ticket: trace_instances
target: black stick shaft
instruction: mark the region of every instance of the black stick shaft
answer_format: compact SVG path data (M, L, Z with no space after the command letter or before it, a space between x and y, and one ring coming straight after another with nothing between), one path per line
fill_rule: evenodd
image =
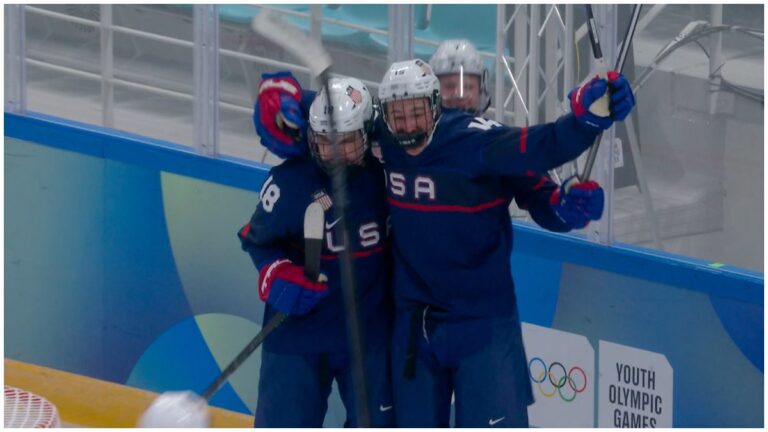
M201 395L204 399L208 400L217 392L219 388L242 364L263 342L270 333L284 321L287 315L281 312L277 312L264 327L249 343L237 356L216 378Z
M332 172L333 202L338 210L337 215L340 219L336 228L341 237L343 248L340 253L340 259L341 281L344 301L352 374L354 400L358 427L369 428L370 424L363 352L363 345L356 291L350 238L346 218L346 210L348 202L346 172L342 162L335 127L334 110L330 110L329 120L330 138L333 156ZM324 85L330 103L329 71L327 70L319 77Z
M343 248L340 254L341 281L345 307L353 375L353 386L358 423L359 427L370 427L364 369L362 342L354 282L353 264L348 231L345 216L345 210L347 202L346 175L341 163L340 153L337 140L333 113L329 117L330 135L333 153L332 198L337 207L340 219L336 229L341 236ZM331 58L319 42L309 38L296 28L282 22L278 19L261 13L252 22L252 28L260 34L281 46L301 60L312 72L318 76L328 92L331 62Z
M629 52L628 48L634 38L634 34L639 20L640 13L642 8L642 4L634 5L630 22L624 36L617 61L615 66L615 70L622 72Z
M601 60L603 57L603 55L598 35L596 22L594 16L591 4L585 5L587 17L587 25L588 33L590 40L594 56L596 60Z
M624 37L617 60L615 70L621 73L623 69L638 21L642 5L638 4L633 7L632 17ZM579 180L584 181L588 180L594 165L602 136L602 131L597 137L594 143L589 150L583 171L579 176ZM587 13L589 21L594 21L591 5L587 5ZM598 40L596 52L593 44L593 51L596 59L598 56L598 51L601 59L602 55ZM589 23L590 36L592 36L592 30ZM597 39L596 33L594 38Z

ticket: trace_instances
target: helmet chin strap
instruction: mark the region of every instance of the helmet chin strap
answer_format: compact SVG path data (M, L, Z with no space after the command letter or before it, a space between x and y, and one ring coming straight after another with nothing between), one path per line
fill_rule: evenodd
M426 97L428 105L424 107L430 109L433 122L430 132L423 131L419 131L411 133L395 133L397 128L392 126L388 117L386 109L383 109L384 113L384 118L387 128L393 137L395 142L403 148L407 149L416 147L426 140L426 145L430 144L442 115L442 109L441 105L442 101L439 91L436 88L430 96Z
M396 141L401 146L406 149L415 147L421 142L426 139L425 146L429 145L434 136L436 130L439 123L442 118L441 113L437 118L429 134L425 132L419 132L408 134L393 134Z
M426 138L427 134L426 132L421 131L414 133L404 133L395 135L398 144L404 148L411 148L416 146L420 143Z

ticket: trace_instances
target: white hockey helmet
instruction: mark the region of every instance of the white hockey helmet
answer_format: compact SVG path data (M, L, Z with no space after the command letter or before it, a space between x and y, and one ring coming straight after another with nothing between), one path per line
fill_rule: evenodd
M469 75L475 75L479 77L480 94L477 106L469 108L467 112L474 115L479 115L485 112L490 105L490 95L487 87L489 79L489 72L481 56L475 46L468 39L451 39L445 41L440 44L430 59L430 64L435 74L439 77L450 74ZM443 100L446 101L449 95L443 94ZM463 87L459 90L463 93Z
M348 77L342 78L333 78L329 80L330 92L330 102L325 88L318 94L310 107L309 114L309 130L308 137L310 152L320 166L326 170L331 167L332 160L331 153L329 113L332 109L337 142L340 144L341 160L344 165L362 165L365 153L368 147L368 133L372 125L374 117L372 98L366 86L359 79Z
M152 403L140 418L138 424L139 428L206 428L211 426L211 417L206 400L190 391L170 391L162 394L156 399Z
M412 147L422 142L424 138L430 139L438 122L441 113L440 84L438 79L428 64L419 58L393 63L385 74L379 88L379 97L385 122L399 144L404 147ZM417 133L408 133L398 132L398 128L389 114L387 107L391 102L424 99L431 111L431 125L427 125Z

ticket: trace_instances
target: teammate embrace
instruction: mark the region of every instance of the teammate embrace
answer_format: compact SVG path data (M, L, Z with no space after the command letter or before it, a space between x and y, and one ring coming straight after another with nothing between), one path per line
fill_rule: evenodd
M327 410L327 400L335 379L348 414L345 426L359 426L354 409L351 361L348 348L339 259L341 240L334 228L341 216L330 198L331 184L330 170L331 150L326 110L333 107L342 162L348 173L350 202L346 209L346 224L352 233L351 243L356 265L355 282L361 316L367 319L364 332L368 398L371 426L390 427L394 424L391 392L389 346L392 317L390 281L391 268L386 239L387 212L381 167L368 153L368 135L374 116L371 94L359 80L352 78L332 79L329 95L322 91L308 109L300 107L302 92L298 82L285 73L266 76L260 88L259 102L254 116L256 120L269 113L270 122L260 134L272 134L283 142L281 155L292 157L272 169L261 190L260 201L250 221L238 233L244 250L248 252L259 273L259 295L266 302L264 324L278 312L289 314L288 319L271 333L263 345L255 427L321 427ZM325 211L321 281L308 280L304 275L303 216L308 205L319 202ZM297 133L281 134L287 124L301 125Z
M399 427L448 427L452 399L455 395L456 427L527 427L527 406L533 402L511 270L512 228L508 207L513 199L544 229L561 232L583 227L603 214L603 190L596 182L568 179L566 189L555 184L545 173L573 159L589 148L598 134L629 114L634 104L631 87L620 73L608 73L608 80L595 78L568 94L572 112L548 123L522 128L509 127L481 116L490 103L487 87L488 74L477 51L467 40L450 40L440 46L429 64L418 59L392 63L379 88L381 115L372 128L352 129L333 100L343 164L360 167L361 174L349 178L349 225L356 265L356 277L364 321L366 348L380 355L367 356L366 372L375 389L369 399L372 413L390 413ZM315 191L328 185L321 168L328 158L316 104L306 108L311 98L288 73L264 75L253 120L263 145L287 161L271 170L252 221L239 234L260 272L259 288L271 286L265 320L274 308L301 315L291 319L265 343L256 425L321 427L328 392L323 369L315 354L342 358L346 349L342 301L339 293L336 261L324 260L322 270L328 277L327 287L301 278L300 217ZM353 100L366 99L359 86L332 85L331 91ZM598 116L589 109L599 98L608 98L610 116ZM376 161L360 153L372 141L378 142L382 169ZM387 212L391 224L390 249L384 250ZM335 257L334 243L327 241L324 253ZM345 397L349 425L355 425L351 407ZM289 363L287 355L274 352L299 354L300 360ZM280 411L308 420L296 423ZM326 211L327 225L339 216ZM373 426L391 426L390 417ZM394 311L387 299L392 288ZM342 390L344 372L336 377ZM386 267L387 256L391 256L392 268ZM393 404L394 410L380 410Z

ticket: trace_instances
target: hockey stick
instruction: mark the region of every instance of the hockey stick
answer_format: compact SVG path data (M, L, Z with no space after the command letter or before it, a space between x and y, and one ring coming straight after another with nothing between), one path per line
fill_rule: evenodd
M171 427L210 426L202 423L210 422L207 412L200 412L208 406L206 404L222 385L250 356L279 325L287 318L287 314L277 311L262 329L241 351L202 393L200 397L191 392L166 392L159 396L146 411L139 423L140 427ZM309 280L317 281L321 279L320 266L324 225L324 210L318 202L312 202L305 211L304 218L304 235L305 251L304 274ZM201 422L196 424L190 423L190 419Z
M215 379L202 393L202 397L207 401L218 391L220 386L230 377L257 348L261 345L268 335L284 321L288 316L282 312L277 312L267 323L262 329Z
M304 220L304 235L305 251L304 274L307 279L317 282L320 278L320 270L324 217L324 210L319 202L312 202L305 211ZM263 342L268 335L288 317L284 312L277 312L267 323L264 327L206 389L202 394L203 399L209 400L221 386Z
M639 17L642 5L638 4L633 6L632 16L623 40L614 70L622 72L626 59L628 51L632 41ZM587 26L594 55L600 68L604 69L604 62L602 52L599 41L597 37L597 30L591 5L587 4L586 9L588 20ZM602 131L589 150L583 171L578 177L580 181L584 181L588 180L594 165L602 136ZM608 98L605 96L605 111L606 115L610 115L608 107ZM603 100L602 98L596 102Z
M597 30L597 25L595 21L591 4L586 4L585 8L587 16L587 25L589 38L595 60L597 62L598 76L605 79L607 70ZM590 105L589 110L596 115L603 117L610 115L609 106L609 97L607 93Z
M307 279L314 281L320 280L320 268L324 227L324 210L322 206L319 202L315 201L309 205L305 211L304 220L304 239L305 253L304 274Z
M356 296L352 255L346 218L346 209L348 201L346 175L345 169L341 161L335 126L334 111L329 109L330 141L332 145L333 162L332 175L333 202L337 207L339 220L336 231L340 236L343 248L340 253L341 280L346 314L346 319L352 364L352 376L358 427L370 427L370 418L368 409L362 339ZM325 88L330 100L329 84L331 63L330 57L321 44L307 36L298 29L280 20L278 16L268 11L263 11L253 19L251 24L253 30L283 48L307 66L318 77Z

